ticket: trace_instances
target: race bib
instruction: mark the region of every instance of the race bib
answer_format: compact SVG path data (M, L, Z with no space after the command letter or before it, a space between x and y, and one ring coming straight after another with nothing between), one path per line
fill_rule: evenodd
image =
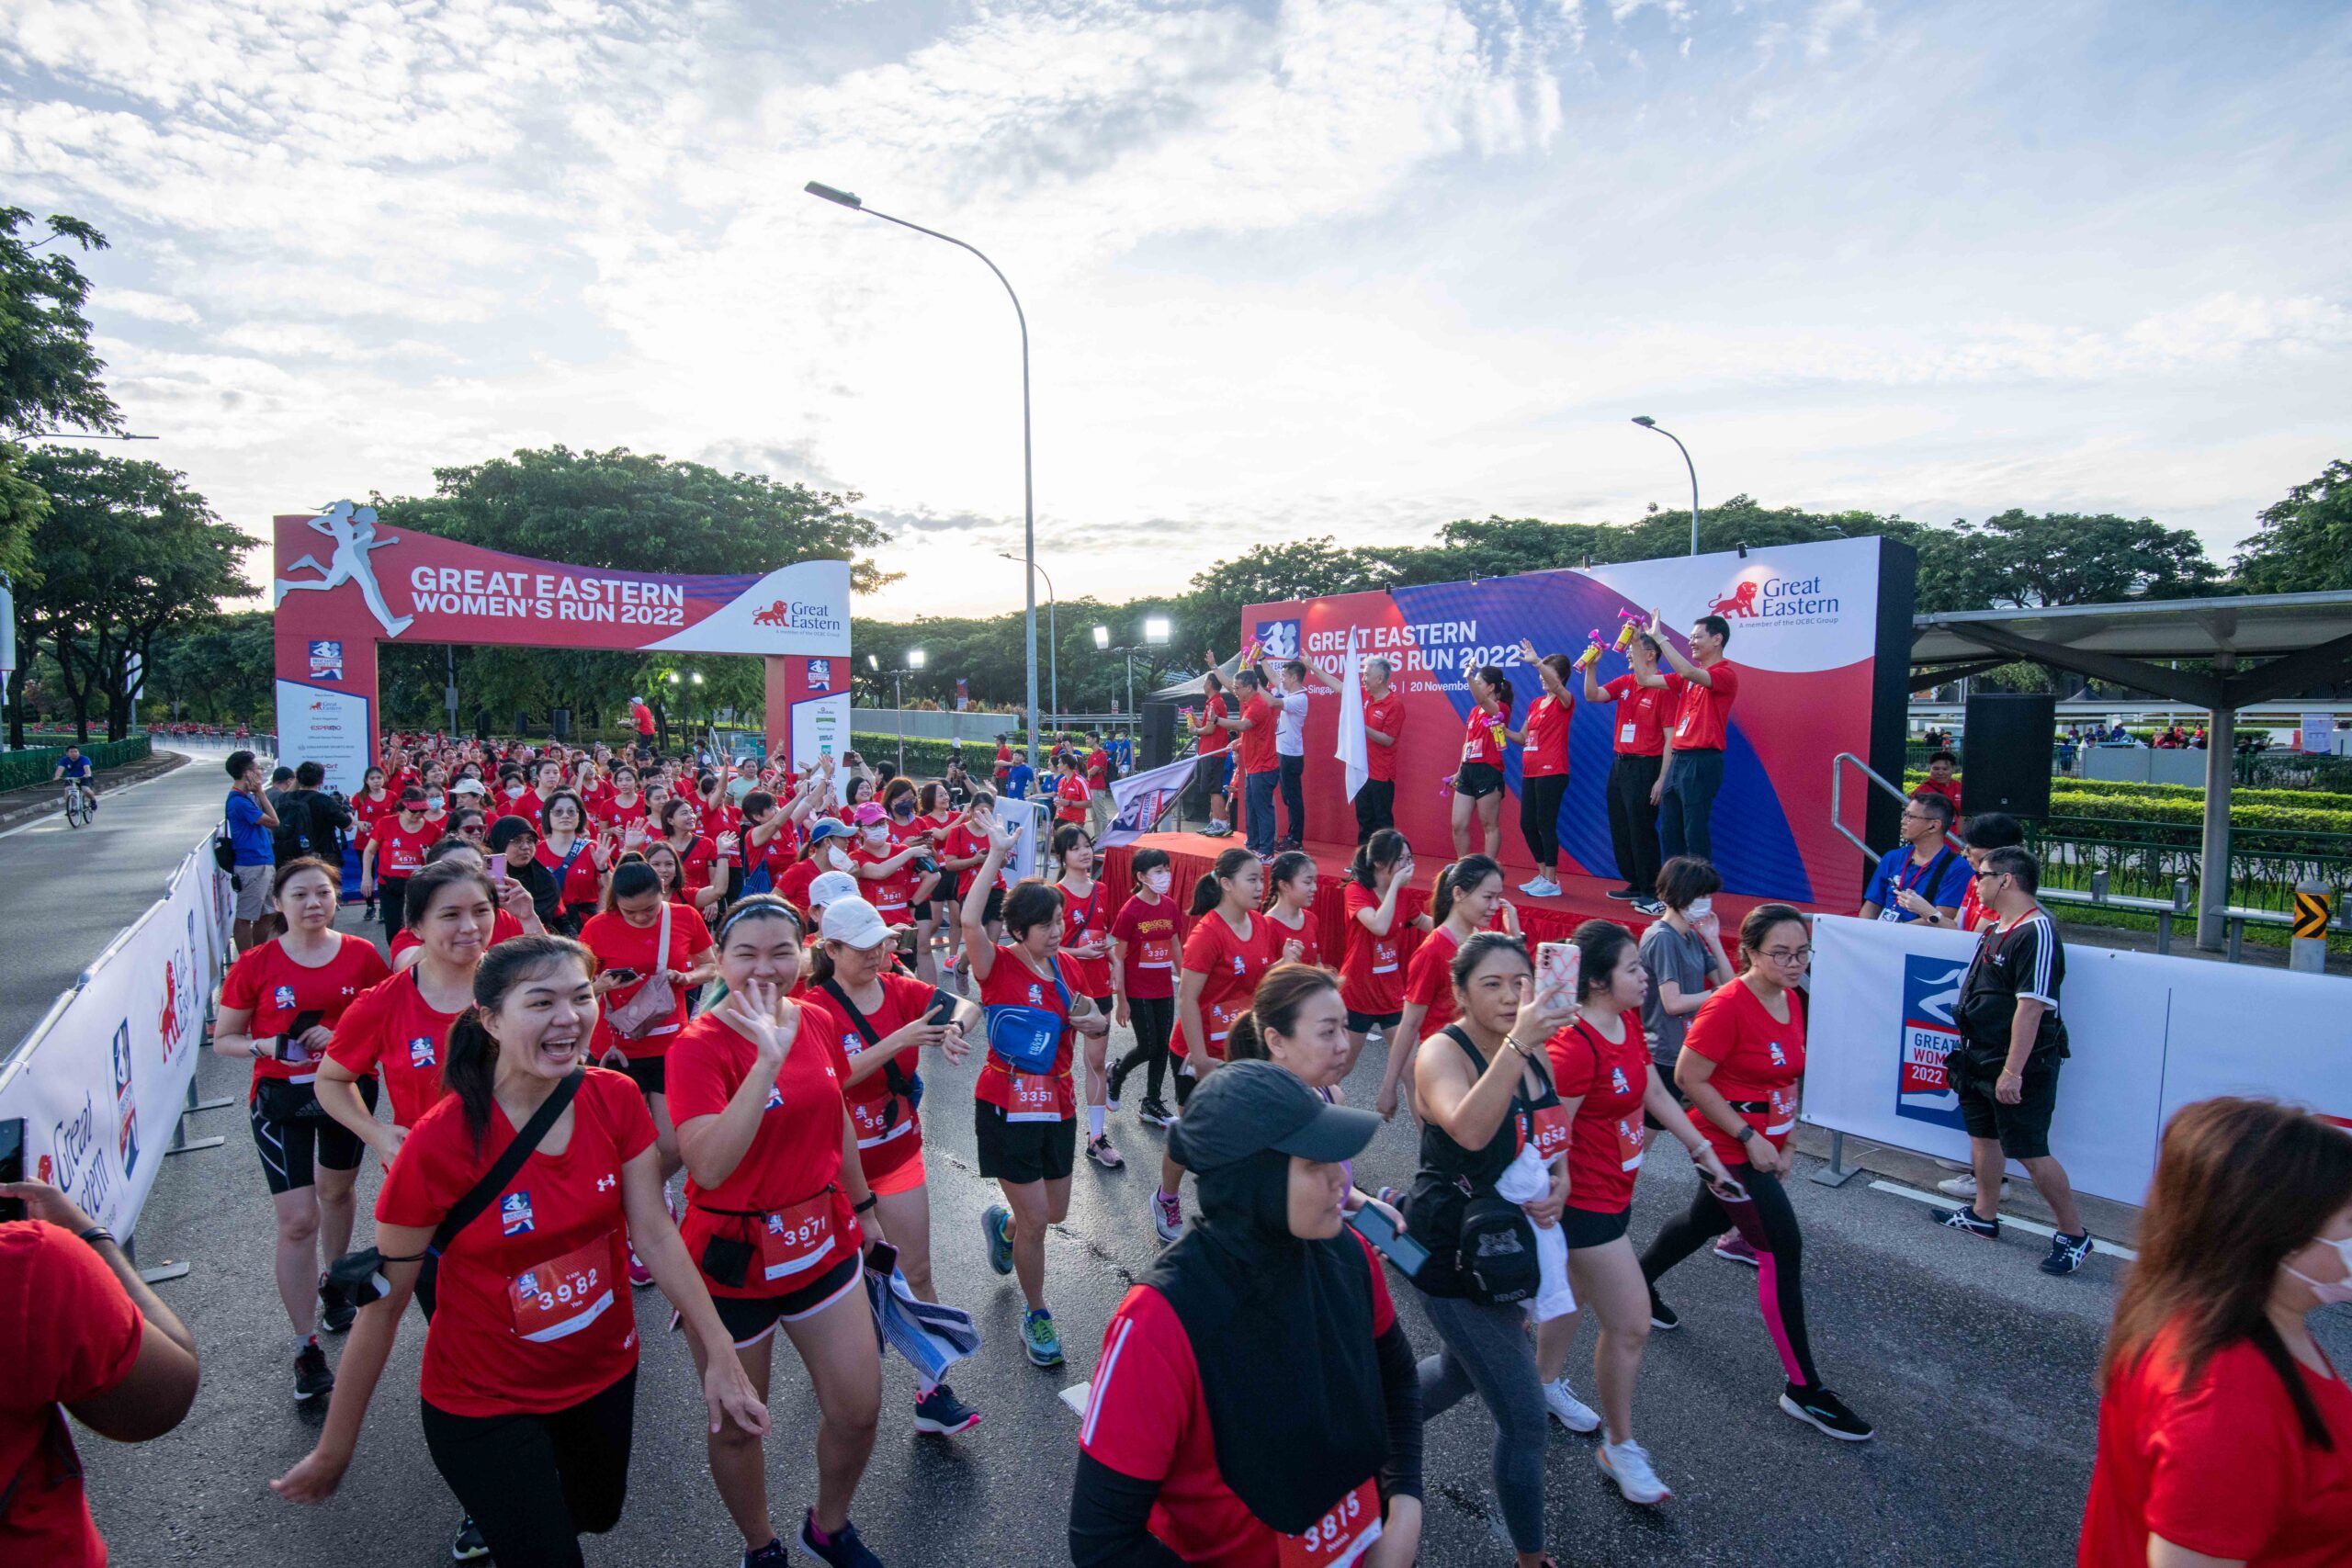
M1281 1568L1345 1568L1356 1562L1382 1533L1380 1505L1375 1483L1368 1478L1304 1533L1278 1536L1278 1562Z
M763 1277L771 1281L788 1279L810 1269L833 1253L837 1239L832 1222L831 1193L828 1191L762 1217L760 1237Z
M893 1117L889 1100L878 1103L851 1100L850 1108L860 1149L875 1147L913 1131L916 1125L914 1118L901 1111Z
M1637 1172L1645 1158L1647 1127L1637 1112L1630 1118L1623 1117L1616 1119L1614 1124L1617 1149L1621 1168L1627 1172Z
M1208 1035L1208 1043L1214 1048L1212 1054L1221 1058L1224 1055L1223 1046L1229 1033L1231 1022L1246 1009L1235 1006L1226 1000L1209 1005L1204 1010L1204 1023Z
M565 1254L526 1269L510 1280L510 1304L515 1333L526 1341L546 1342L562 1338L587 1328L614 1303L609 1232L593 1237Z
M1796 1119L1796 1098L1793 1090L1776 1088L1769 1091L1768 1100L1771 1108L1764 1132L1770 1136L1783 1136L1792 1132Z
M1568 1145L1570 1127L1568 1116L1565 1107L1556 1104L1534 1109L1532 1115L1532 1129L1528 1141L1542 1160L1548 1162L1565 1153Z
M1396 973L1399 966L1397 947L1395 943L1384 941L1375 941L1373 946L1370 972L1374 974Z
M1136 967L1142 968L1170 969L1173 967L1172 939L1163 937L1144 939L1140 944L1140 952Z
M1011 1086L1006 1119L1008 1122L1057 1122L1062 1120L1057 1105L1057 1080L1053 1075L1015 1072L1010 1075Z

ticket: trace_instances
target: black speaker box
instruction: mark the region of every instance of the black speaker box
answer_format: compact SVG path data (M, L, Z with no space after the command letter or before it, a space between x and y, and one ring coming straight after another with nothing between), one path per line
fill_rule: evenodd
M2023 819L2044 819L2049 816L2056 698L2049 694L1973 694L1966 702L1962 744L1962 797L1967 815L1998 811Z
M549 711L549 726L552 738L559 741L570 741L571 729L571 713L568 708L557 707Z
M1138 769L1142 771L1163 766L1173 760L1175 753L1176 706L1169 702L1148 701L1140 705L1141 733Z

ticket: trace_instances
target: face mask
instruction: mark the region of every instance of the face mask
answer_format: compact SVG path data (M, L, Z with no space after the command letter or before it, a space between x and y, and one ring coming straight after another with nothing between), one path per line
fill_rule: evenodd
M1172 872L1163 869L1148 872L1143 879L1145 886L1157 897L1165 895L1172 885Z
M837 847L828 846L824 852L830 869L846 871L850 869L851 863L849 856L842 850Z
M1686 918L1696 920L1706 918L1712 911L1712 897L1702 897L1691 901L1685 911Z
M445 797L437 794L427 796L427 805L429 808L437 809L443 806Z
M509 785L506 792L509 798L519 798L524 793L524 786L517 783Z
M2282 1265L2286 1272L2312 1287L2318 1300L2324 1303L2352 1303L2352 1238L2340 1239L2321 1237L2315 1239L2335 1248L2347 1271L2346 1279L2333 1281L2319 1281L2289 1266Z
M903 820L912 818L914 807L910 802L901 801L891 807L892 815Z
M880 827L874 827L864 829L864 837L868 845L879 845L885 842L888 837L887 829Z

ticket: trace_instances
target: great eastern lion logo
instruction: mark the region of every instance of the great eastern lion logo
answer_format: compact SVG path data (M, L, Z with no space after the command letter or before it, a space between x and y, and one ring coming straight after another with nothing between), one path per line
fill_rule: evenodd
M779 599L764 609L755 612L752 617L752 625L759 626L786 626L789 622L789 612L786 602Z
M1732 593L1711 604L1710 613L1720 615L1737 615L1753 619L1757 615L1756 604L1760 586L1753 580L1739 582Z

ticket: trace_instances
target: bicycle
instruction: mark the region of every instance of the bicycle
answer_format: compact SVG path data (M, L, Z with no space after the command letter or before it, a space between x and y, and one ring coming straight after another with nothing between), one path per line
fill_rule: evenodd
M70 779L65 782L64 814L71 827L76 829L86 824L94 815L96 803L94 797L79 781Z

